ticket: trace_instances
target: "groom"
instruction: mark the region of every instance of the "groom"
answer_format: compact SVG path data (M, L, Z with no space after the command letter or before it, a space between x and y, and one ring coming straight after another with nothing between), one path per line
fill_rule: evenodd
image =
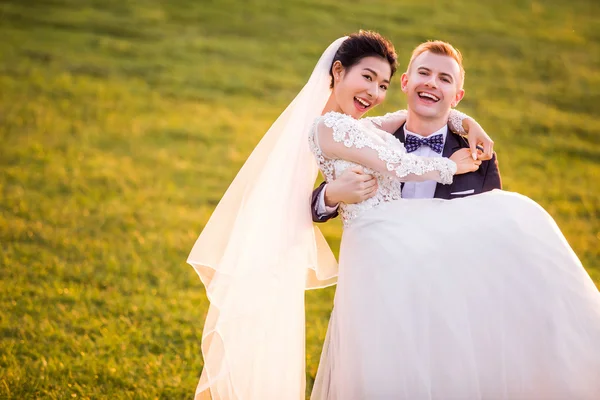
M408 111L407 122L393 134L405 145L408 152L419 156L434 157L448 157L461 148L469 148L467 141L450 130L447 123L451 108L456 107L464 95L463 87L465 74L462 63L462 55L451 45L441 41L421 43L413 52L406 72L401 76L402 90L407 95ZM351 204L363 201L373 196L378 188L376 178L362 172L361 167L346 171L335 180L327 184L323 182L312 194L312 214L314 222L324 222L338 215L337 208L340 202ZM454 199L501 188L501 180L495 152L490 159L483 162L477 171L455 176L452 185L442 185L434 181L414 182L403 183L402 197L410 199L429 198ZM423 139L428 139L430 143L423 143Z

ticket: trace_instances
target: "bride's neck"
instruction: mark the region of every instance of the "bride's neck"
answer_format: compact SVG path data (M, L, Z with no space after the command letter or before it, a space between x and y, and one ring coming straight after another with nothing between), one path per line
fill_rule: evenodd
M335 97L333 93L332 93L329 98L322 112L322 116L328 112L334 111L336 112L343 113L343 111L337 102Z
M406 124L406 129L409 131L425 137L429 136L438 131L446 125L448 120L448 113L440 117L427 118L419 115L413 112L409 108Z

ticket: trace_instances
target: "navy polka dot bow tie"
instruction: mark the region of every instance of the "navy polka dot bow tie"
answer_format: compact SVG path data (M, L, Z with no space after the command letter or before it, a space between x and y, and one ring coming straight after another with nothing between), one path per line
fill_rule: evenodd
M444 139L442 134L438 134L430 137L424 138L420 138L416 136L412 135L406 135L405 141L404 145L408 153L414 152L420 147L424 145L428 146L434 151L441 154L443 149Z

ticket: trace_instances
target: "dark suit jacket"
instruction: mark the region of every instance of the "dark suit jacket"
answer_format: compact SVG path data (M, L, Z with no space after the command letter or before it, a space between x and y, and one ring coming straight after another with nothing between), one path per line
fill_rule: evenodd
M490 191L494 189L501 189L502 187L496 154L494 153L492 159L483 162L478 170L474 172L459 175L455 175L452 184L448 185L437 184L434 197L449 200ZM454 152L460 149L469 147L467 140L452 132L448 126L448 132L444 146L442 157L450 157ZM337 216L337 212L320 218L317 213L318 198L326 182L322 182L320 186L313 191L311 203L313 222L324 222ZM404 124L394 134L403 144L405 140ZM473 189L473 193L463 194L451 194L453 193L469 191Z

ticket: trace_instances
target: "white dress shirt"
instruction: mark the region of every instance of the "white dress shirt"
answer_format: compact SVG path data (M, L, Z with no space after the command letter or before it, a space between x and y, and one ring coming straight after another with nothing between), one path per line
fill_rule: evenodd
M405 182L402 192L402 198L409 199L414 199L433 198L436 190L437 182L433 180L427 180L429 181L415 182ZM327 184L320 193L317 205L317 212L318 216L322 216L329 215L336 211L337 207L330 207L326 205L324 197ZM440 157L443 155L436 152L428 146L423 146L411 153L418 156L431 157ZM430 137L439 134L443 134L443 145L445 142L448 128L445 124L441 129L426 137ZM423 136L409 131L404 127L405 136L413 135L419 138L426 138Z
M411 199L416 199L433 198L436 190L437 182L433 180L427 180L429 181L417 182L405 182L402 191L402 198ZM436 152L428 146L424 145L411 153L418 156L429 157L442 157L442 154ZM446 139L448 126L444 125L441 129L426 137L430 137L442 133L444 144ZM426 138L423 136L409 131L404 127L405 136L412 135L421 139Z

